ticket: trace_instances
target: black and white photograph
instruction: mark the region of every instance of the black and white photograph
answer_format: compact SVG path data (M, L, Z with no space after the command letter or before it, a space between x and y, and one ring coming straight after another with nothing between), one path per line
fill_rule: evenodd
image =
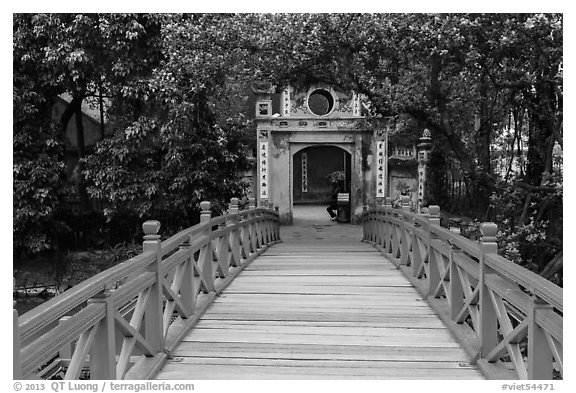
M233 7L204 12L132 12L64 12L12 11L12 116L11 159L12 203L12 276L2 286L12 291L12 357L5 371L12 391L275 391L442 389L452 391L563 390L564 352L563 262L564 216L564 134L564 12L555 4L521 8L458 10L429 6L411 11L354 11L353 5L310 11L269 4L239 12ZM236 381L238 386L216 384Z

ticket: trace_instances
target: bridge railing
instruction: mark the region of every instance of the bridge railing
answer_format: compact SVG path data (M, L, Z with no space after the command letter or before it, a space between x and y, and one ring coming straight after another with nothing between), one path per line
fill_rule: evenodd
M64 373L64 379L142 379L152 376L162 365L186 333L220 292L228 285L243 268L270 245L279 241L278 215L273 208L255 208L252 199L250 209L238 212L238 198L232 198L228 213L211 219L210 202L201 202L201 222L163 241L159 240L159 221L146 221L143 225L144 234L143 253L98 274L19 317L14 309L13 379L48 378L58 372Z
M384 206L367 208L363 214L363 240L371 243L396 265L428 299L429 303L452 330L486 376L495 379L551 379L563 377L563 289L542 277L498 255L496 239L498 229L495 223L484 223L479 226L482 236L478 243L440 226L440 210L438 206L430 206L428 214L412 214L406 200L400 209L393 209L390 199L386 198Z

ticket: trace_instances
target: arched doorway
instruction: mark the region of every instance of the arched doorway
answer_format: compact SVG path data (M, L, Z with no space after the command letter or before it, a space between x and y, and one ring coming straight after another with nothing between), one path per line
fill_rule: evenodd
M292 201L294 218L306 217L308 221L329 221L329 216L326 210L331 201L334 184L330 182L337 178L341 179L339 183L339 192L350 194L351 176L351 154L341 147L330 145L318 145L303 148L294 153L292 161L293 172L292 177Z

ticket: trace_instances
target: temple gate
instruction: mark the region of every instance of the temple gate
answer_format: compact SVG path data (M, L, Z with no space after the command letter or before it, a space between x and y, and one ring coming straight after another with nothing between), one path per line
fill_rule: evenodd
M393 168L390 174L388 167L389 150L387 136L392 123L386 120L369 120L365 115L361 96L353 92L346 92L329 85L320 83L298 89L289 86L279 94L268 91L256 91L257 157L256 181L253 186L258 206L271 203L278 208L281 224L292 224L294 205L307 203L328 205L330 199L331 187L328 178L336 172L340 172L343 179L339 192L348 194L350 206L350 219L353 224L359 222L364 205L381 204L386 196L395 196L398 186L391 187L391 179L397 183L398 172L412 183L416 184L417 178L416 166L407 165L399 171ZM416 153L410 157L416 162Z

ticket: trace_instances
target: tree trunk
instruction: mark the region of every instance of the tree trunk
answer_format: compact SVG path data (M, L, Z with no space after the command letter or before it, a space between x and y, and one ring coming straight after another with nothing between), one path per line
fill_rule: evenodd
M79 162L78 163L78 184L77 184L81 207L82 211L85 212L89 209L89 200L87 192L85 183L82 175L83 167L84 166L82 161L85 156L85 142L84 138L83 115L81 105L81 99L75 109L75 118L77 141L77 149Z
M541 185L545 173L547 168L551 168L551 164L547 162L552 160L552 155L548 153L549 148L552 137L552 131L542 119L538 119L538 114L532 114L530 131L529 132L527 159L526 182L532 185Z
M479 125L476 130L475 141L475 147L479 165L478 169L484 174L491 175L491 169L490 148L492 128L490 116L487 103L488 98L487 94L488 86L488 82L484 73L481 77L479 90L480 96L479 119Z
M83 96L75 96L67 106L60 118L60 125L61 131L65 138L67 127L73 115L75 115L75 121L77 141L77 153L79 161L77 172L78 177L76 186L81 205L82 211L86 211L89 207L89 200L84 181L81 174L83 167L81 160L85 157L85 146L83 122L82 109Z
M480 78L479 91L480 101L479 110L478 125L475 131L475 149L478 162L475 183L475 200L480 211L485 211L489 205L489 201L493 188L493 181L491 159L490 148L492 129L492 122L488 107L488 80L485 72L483 72Z

